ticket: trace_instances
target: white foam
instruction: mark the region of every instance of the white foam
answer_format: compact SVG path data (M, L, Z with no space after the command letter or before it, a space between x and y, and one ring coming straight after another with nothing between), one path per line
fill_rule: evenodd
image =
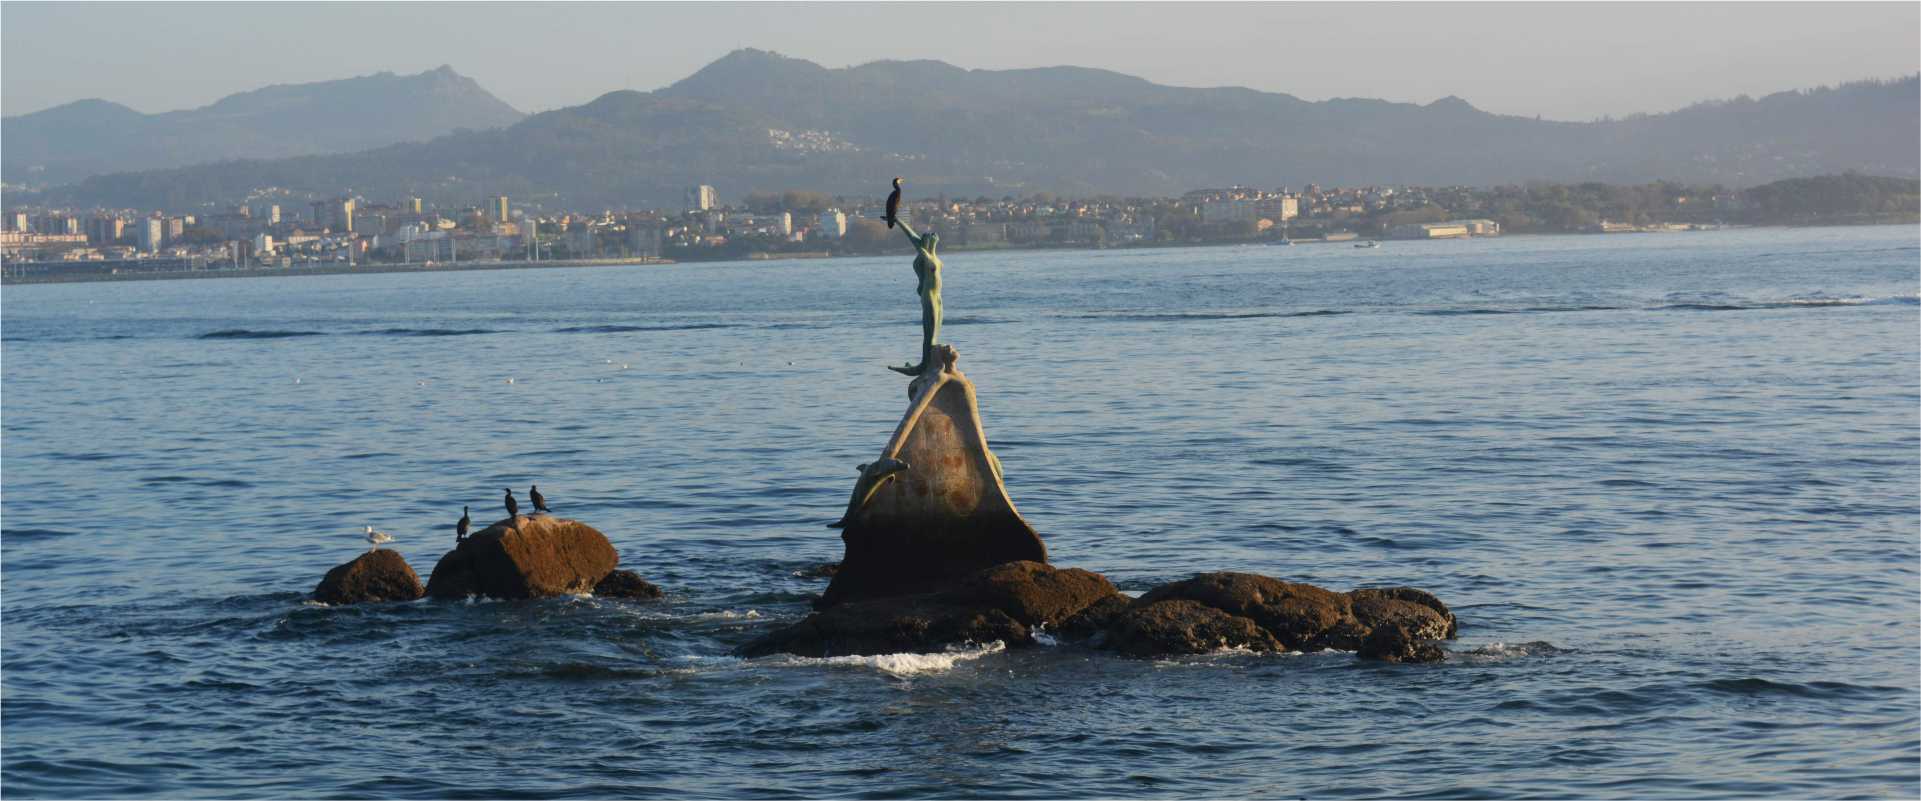
M1007 648L1002 641L997 640L983 645L950 646L944 653L898 653L864 656L846 656L795 660L800 664L822 664L840 666L869 667L890 676L900 678L923 674L947 672L958 664L1002 652Z
M686 619L703 622L718 620L759 620L763 616L756 610L750 609L743 612L731 610L722 610L696 614Z
M1492 661L1539 656L1549 656L1560 653L1565 650L1544 641L1532 641L1513 644L1496 642L1480 646L1466 652L1455 652L1455 655L1463 658Z
M1245 646L1223 646L1203 654L1196 654L1160 657L1153 662L1156 668L1231 666L1241 664L1242 659L1248 657L1271 658L1305 656L1304 652L1296 650L1284 651L1258 651ZM1348 653L1329 650L1316 653Z

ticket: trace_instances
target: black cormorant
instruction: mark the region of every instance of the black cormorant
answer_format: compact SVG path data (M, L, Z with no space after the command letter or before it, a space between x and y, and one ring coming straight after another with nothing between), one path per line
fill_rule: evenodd
M533 504L535 511L539 512L550 513L550 511L546 505L544 497L538 490L536 485L530 485L530 498Z
M518 504L512 493L511 488L505 490L505 505L510 518L517 518L518 514Z
M470 529L471 521L468 506L463 506L463 516L457 521L457 542L464 541Z
M892 180L893 190L886 200L885 209L885 221L889 229L895 228L897 220L897 213L901 197L901 186L902 180L899 176Z

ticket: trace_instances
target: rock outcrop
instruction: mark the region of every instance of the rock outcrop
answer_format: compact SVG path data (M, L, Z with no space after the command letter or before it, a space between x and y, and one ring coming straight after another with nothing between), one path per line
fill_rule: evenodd
M1332 649L1355 651L1364 657L1400 662L1441 661L1446 654L1434 641L1453 637L1458 629L1454 615L1438 598L1424 591L1405 587L1355 590L1346 594L1255 574L1220 572L1203 574L1153 589L1122 610L1094 608L1069 623L1069 630L1100 630L1091 636L1096 644L1138 656L1202 653L1220 648L1304 651ZM1105 621L1089 619L1094 614L1107 614Z
M1286 650L1272 634L1253 621L1192 600L1173 599L1148 602L1143 598L1115 617L1106 630L1104 646L1133 656L1155 656L1205 653L1224 648L1242 648L1262 652Z
M1346 651L1357 645L1362 632L1352 626L1351 601L1347 596L1310 585L1287 582L1256 574L1219 572L1203 574L1153 589L1140 598L1141 605L1176 599L1190 600L1236 616L1247 618L1269 632L1288 650L1310 651L1347 645Z
M1353 590L1346 595L1354 602L1354 621L1369 632L1390 626L1401 626L1419 640L1451 640L1460 626L1454 622L1454 613L1437 597L1413 588L1385 588L1385 590Z
M878 459L863 467L842 521L845 557L822 598L823 607L854 600L918 592L998 564L1017 561L1046 562L1046 545L1015 509L1005 490L999 463L987 446L973 385L953 366L957 355L950 346L936 346L933 364L914 379L909 388L910 406Z
M663 597L664 593L662 589L629 570L614 570L594 585L593 593L596 597L611 598L651 599Z
M1408 587L1357 589L1347 593L1353 602L1353 614L1362 625L1371 629L1390 623L1406 624L1416 637L1428 639L1450 639L1456 636L1458 628L1455 616L1438 598L1424 591Z
M1063 569L1032 561L1016 561L983 569L919 593L847 601L821 609L801 622L763 636L739 650L745 656L787 653L813 657L911 652L938 652L954 645L999 640L1013 648L1032 644L1043 629L1059 639L1139 657L1190 655L1232 649L1262 652L1341 650L1389 662L1435 662L1447 655L1436 641L1453 637L1457 627L1453 613L1430 593L1407 587L1364 589L1343 593L1255 574L1223 572L1202 574L1158 587L1133 600L1117 591L1105 577L1081 569Z
M591 592L616 569L619 556L606 537L593 528L576 521L545 516L520 516L496 523L470 537L440 559L431 575L425 592L436 599L459 599L474 595L506 599L522 599Z
M787 653L814 657L912 652L940 652L950 645L999 641L1013 647L1033 643L1033 632L1043 627L1056 627L1095 604L1127 601L1103 576L1079 569L1057 569L1039 562L1021 561L994 566L960 578L932 592L849 601L818 611L801 622L769 634L740 649L747 656Z
M1036 561L1017 561L1002 564L976 572L959 580L942 596L952 603L984 610L998 610L1025 624L1057 626L1093 604L1107 599L1124 598L1104 576L1077 568L1058 568Z
M397 551L376 548L328 571L314 590L315 600L334 605L371 602L410 601L422 598L425 592L417 575Z

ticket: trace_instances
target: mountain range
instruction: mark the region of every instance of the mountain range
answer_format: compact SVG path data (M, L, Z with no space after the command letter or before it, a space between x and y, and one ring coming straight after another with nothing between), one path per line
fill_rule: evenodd
M231 201L261 186L322 195L354 192L373 199L419 195L440 204L472 203L499 193L550 207L613 208L671 205L693 184L712 184L734 199L753 191L806 189L838 193L881 193L894 175L906 176L914 194L992 195L1029 193L1167 195L1210 185L1496 185L1538 180L1633 183L1663 180L1745 187L1785 178L1848 171L1907 177L1921 175L1921 76L1710 102L1672 112L1582 123L1490 114L1454 96L1423 105L1364 99L1315 101L1241 88L1179 88L1104 70L1071 67L971 71L936 61L882 61L837 70L759 50L738 50L660 91L614 91L585 104L532 115L504 128L455 132L433 139L344 154L230 161L175 169L102 175L46 192L48 202L174 208ZM9 128L6 160L15 159Z
M511 125L526 116L447 66L403 77L389 72L341 80L291 85L275 85L232 95L200 108L148 115L107 100L89 99L0 120L0 142L5 143L0 169L8 183L60 185L102 173L169 168L240 158L266 159L304 155L353 152L408 141L423 141L465 129L485 129Z

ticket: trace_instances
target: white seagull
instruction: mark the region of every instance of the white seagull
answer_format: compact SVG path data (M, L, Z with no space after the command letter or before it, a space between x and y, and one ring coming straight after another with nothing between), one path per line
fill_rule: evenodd
M370 525L365 526L364 538L370 545L369 552L377 549L382 544L394 542L394 537L388 533L377 531Z

